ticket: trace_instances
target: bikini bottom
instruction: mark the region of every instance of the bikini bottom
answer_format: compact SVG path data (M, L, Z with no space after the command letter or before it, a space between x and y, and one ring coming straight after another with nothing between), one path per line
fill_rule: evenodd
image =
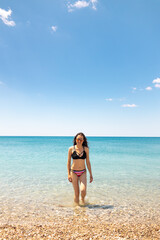
M80 170L72 170L71 168L71 171L77 175L79 178L85 171L86 173L86 169Z

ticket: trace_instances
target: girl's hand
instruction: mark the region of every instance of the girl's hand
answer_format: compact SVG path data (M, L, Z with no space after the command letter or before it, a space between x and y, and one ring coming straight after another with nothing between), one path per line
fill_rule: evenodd
M94 176L90 175L90 184L93 180L93 177Z
M68 175L68 178L69 182L72 182L72 178L71 175Z

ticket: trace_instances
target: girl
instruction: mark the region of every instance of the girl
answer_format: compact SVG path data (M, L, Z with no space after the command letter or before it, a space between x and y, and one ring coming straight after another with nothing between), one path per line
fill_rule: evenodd
M89 150L87 140L84 134L80 132L81 133L77 133L73 141L73 146L70 147L68 151L68 161L67 165L68 173L68 179L71 183L72 182L74 190L74 201L76 205L79 205L79 191L81 194L81 198L82 204L86 204L85 203L84 199L86 195L86 187L87 183L86 172L85 159L86 161L87 167L90 174L90 184L93 180L92 172L91 170L91 166L89 158ZM71 165L71 157L73 160L72 167ZM79 188L79 181L80 183L80 191Z

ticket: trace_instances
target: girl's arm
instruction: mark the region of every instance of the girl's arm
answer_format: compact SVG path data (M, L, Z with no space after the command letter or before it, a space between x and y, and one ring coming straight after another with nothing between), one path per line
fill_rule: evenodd
M85 147L86 153L86 162L88 170L90 174L90 184L93 180L92 172L91 168L91 164L89 158L89 148Z
M70 175L71 163L71 157L72 151L72 147L70 147L68 151L68 156L67 167L68 175L68 179L71 183L72 182L71 173Z

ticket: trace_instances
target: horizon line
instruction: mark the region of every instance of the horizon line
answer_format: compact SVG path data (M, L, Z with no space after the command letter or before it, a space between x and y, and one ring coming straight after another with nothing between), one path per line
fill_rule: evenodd
M0 137L73 137L76 135L0 135ZM157 137L159 138L160 136L121 136L123 135L119 136L105 135L86 135L84 136L91 137Z

